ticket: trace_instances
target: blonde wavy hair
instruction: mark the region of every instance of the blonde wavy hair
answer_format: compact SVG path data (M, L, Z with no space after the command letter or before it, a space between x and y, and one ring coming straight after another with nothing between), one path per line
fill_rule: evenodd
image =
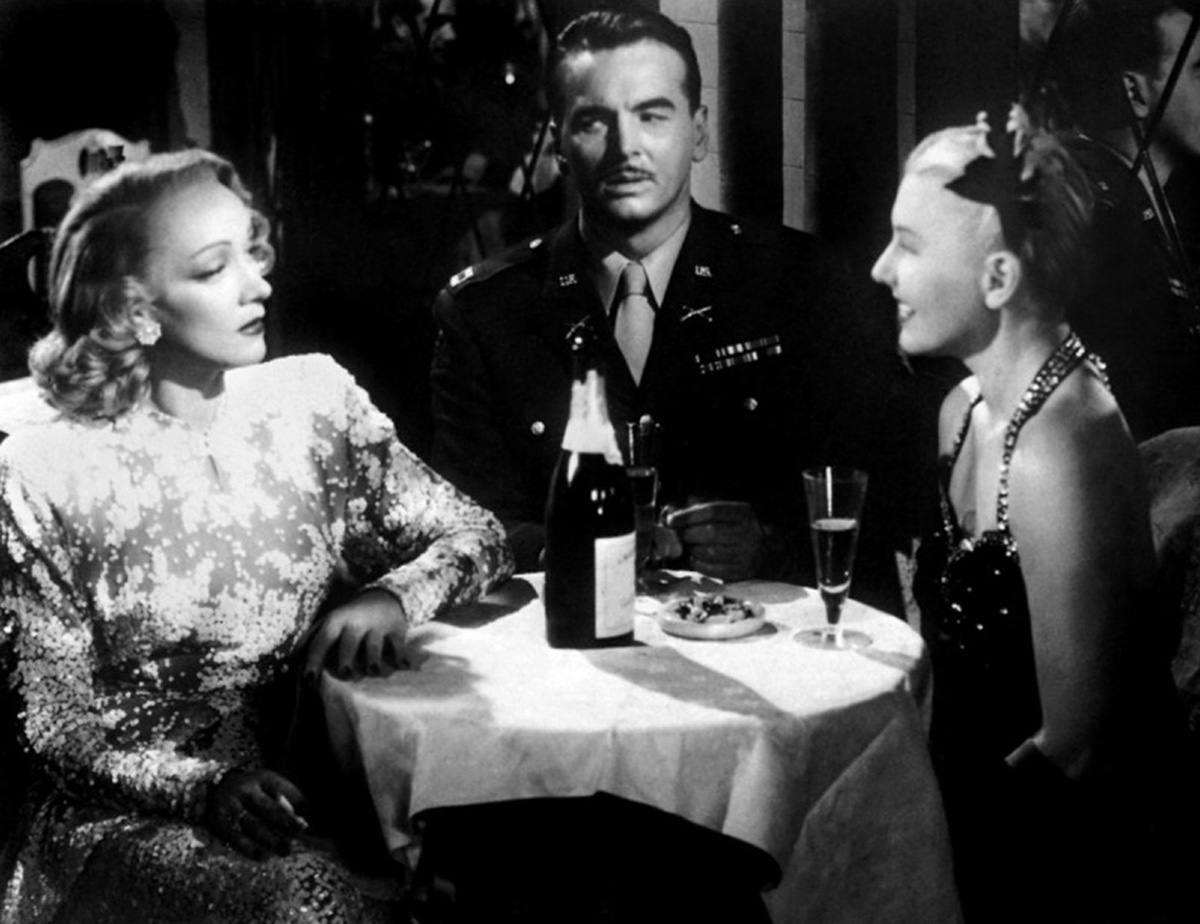
M50 261L48 290L53 329L30 349L29 368L46 401L65 414L76 419L117 418L141 402L149 390L151 348L137 342L133 309L153 303L144 281L151 246L147 220L152 207L166 195L199 183L217 180L250 207L251 198L230 162L205 150L191 150L153 155L141 162L123 164L78 194L56 232ZM252 246L266 267L273 260L267 219L253 208Z

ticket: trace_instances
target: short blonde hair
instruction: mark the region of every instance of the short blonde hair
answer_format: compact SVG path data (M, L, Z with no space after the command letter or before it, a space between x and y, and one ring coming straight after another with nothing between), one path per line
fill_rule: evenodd
M251 198L229 161L202 149L152 155L142 162L124 164L79 193L57 229L49 266L49 298L54 329L33 346L28 365L46 400L68 416L85 419L116 418L141 402L149 389L150 362L147 350L134 335L134 309L152 302L143 281L150 247L147 220L152 207L168 194L199 183L217 181L250 206ZM253 243L268 264L271 256L268 221L254 209Z
M1089 181L1071 153L1053 133L1023 121L1015 142L1013 132L989 130L985 120L973 126L958 126L940 130L923 139L906 159L905 172L932 177L960 196L969 171L993 171L995 177L980 179L972 185L984 194L969 194L967 200L995 210L999 217L1000 245L1018 255L1032 294L1056 310L1065 310L1072 304L1089 269L1088 237L1094 199ZM1009 155L1016 145L1021 151Z

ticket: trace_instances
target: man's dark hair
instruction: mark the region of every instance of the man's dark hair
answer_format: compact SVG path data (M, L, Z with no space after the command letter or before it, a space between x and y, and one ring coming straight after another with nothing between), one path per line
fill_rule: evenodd
M1108 64L1118 72L1131 71L1157 76L1162 67L1162 57L1165 51L1157 19L1172 9L1184 9L1173 0L1110 0L1103 3L1096 3L1097 18L1104 50L1108 57Z
M562 96L562 65L566 59L581 52L611 50L646 40L655 41L676 51L685 63L684 90L692 112L700 106L701 90L701 75L698 61L689 33L666 16L650 10L634 9L605 9L586 13L571 21L559 34L549 62L548 79L548 98L552 114L558 119L566 103Z
M1120 75L1128 71L1158 76L1164 66L1162 59L1165 50L1158 20L1169 11L1176 10L1196 15L1197 0L1081 0L1069 7L1066 19L1060 25L1063 35L1051 68L1058 91L1067 103L1076 122L1086 131L1103 131L1128 124L1129 111Z

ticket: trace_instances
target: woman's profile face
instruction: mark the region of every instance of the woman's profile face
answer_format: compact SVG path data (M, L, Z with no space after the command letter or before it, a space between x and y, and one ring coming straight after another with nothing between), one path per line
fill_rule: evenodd
M177 371L188 369L202 373L256 364L266 357L264 302L273 291L264 277L267 268L255 241L252 211L230 190L213 179L198 182L168 194L154 206L147 219L151 245L145 276L164 333L153 349L156 371L172 367Z
M964 358L977 351L990 336L996 319L983 303L985 258L995 247L997 223L993 214L947 190L939 177L908 173L901 182L892 212L892 238L870 272L875 281L889 287L897 304L900 348L910 355L948 355Z

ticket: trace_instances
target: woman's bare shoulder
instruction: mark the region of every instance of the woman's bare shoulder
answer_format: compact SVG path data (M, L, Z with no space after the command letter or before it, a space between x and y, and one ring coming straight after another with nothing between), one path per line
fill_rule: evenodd
M1062 382L1038 413L1030 419L1022 431L1020 441L1030 460L1067 472L1078 466L1085 471L1110 472L1130 467L1140 468L1136 447L1116 401L1101 379L1089 369L1082 368Z
M1065 530L1073 527L1121 531L1126 539L1148 527L1148 512L1140 457L1117 404L1101 381L1085 368L1064 381L1037 414L1022 429L1010 472L1013 517L1039 521L1045 527L1060 519Z
M943 400L939 413L939 453L944 454L951 452L954 441L964 422L971 406L979 394L978 380L973 376L969 376L952 388Z

